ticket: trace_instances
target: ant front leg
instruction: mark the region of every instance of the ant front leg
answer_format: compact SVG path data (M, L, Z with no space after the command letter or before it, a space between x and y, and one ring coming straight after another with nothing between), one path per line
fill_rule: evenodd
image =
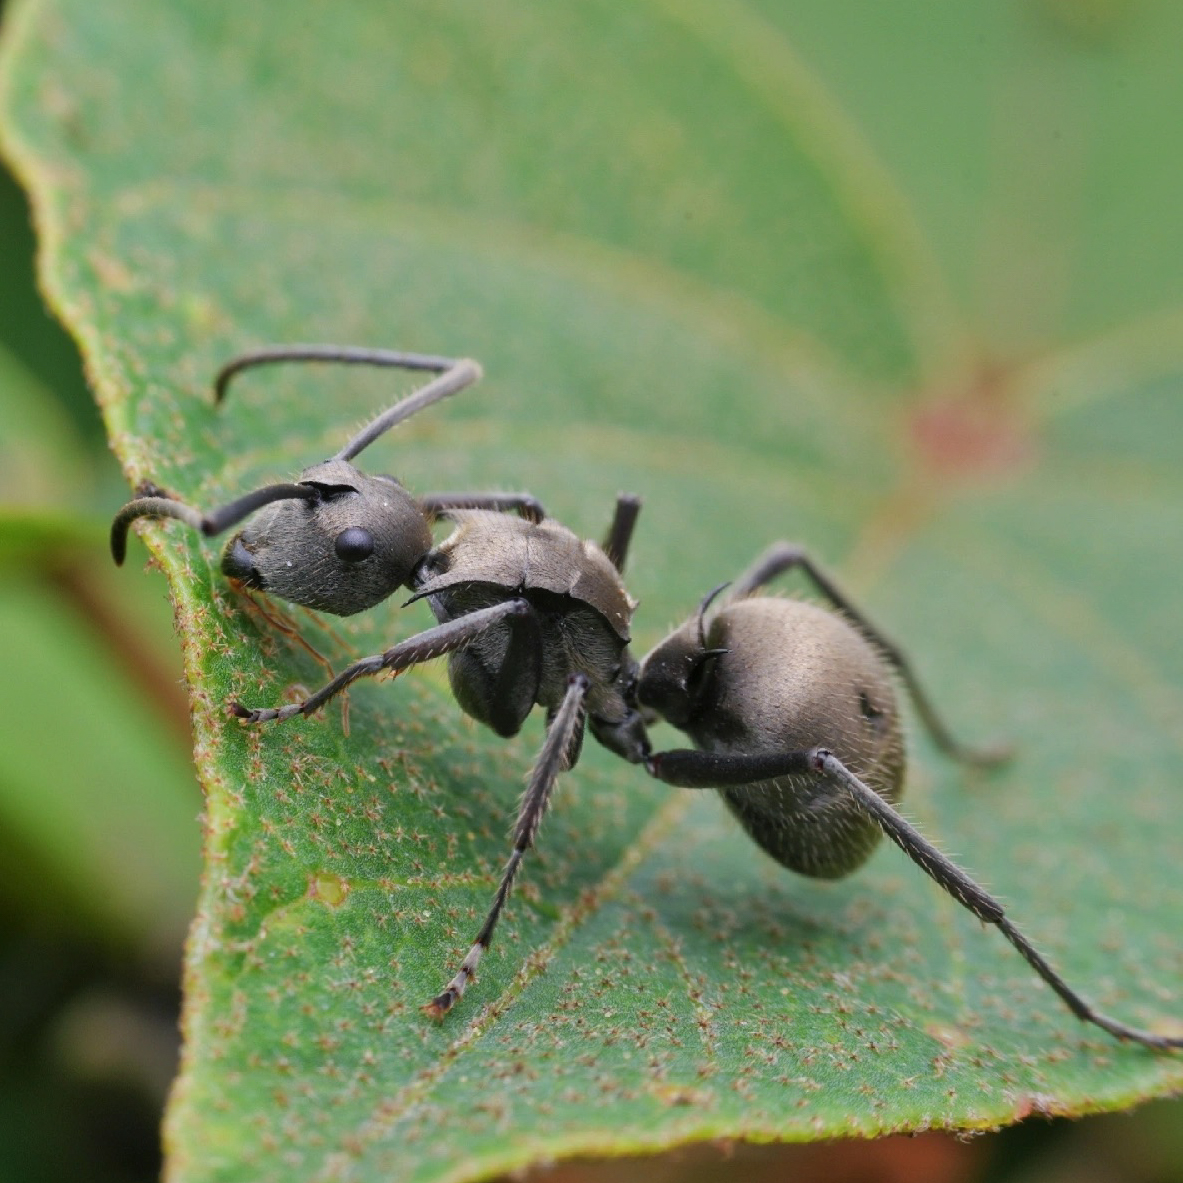
M231 714L250 723L287 720L297 715L310 715L356 680L388 670L396 674L412 666L438 657L462 647L499 622L532 613L533 609L526 600L514 599L469 613L425 631L378 654L359 660L348 667L334 679L304 701L279 708L249 708L235 701L230 704Z
M295 621L288 615L274 605L261 602L242 580L230 578L228 582L231 588L240 598L248 613L257 615L265 625L284 636L291 644L304 650L322 669L331 681L336 675L331 663L300 631ZM348 693L343 690L341 700L342 734L348 738L350 734ZM314 623L326 631L339 644L344 644L342 638L327 626L315 613L305 610Z
M459 970L441 994L423 1007L424 1012L434 1019L441 1019L462 997L468 984L475 980L475 972L484 953L488 949L494 929L507 900L522 859L533 843L548 806L559 774L569 766L571 752L581 739L585 723L584 704L590 681L584 674L571 675L562 703L550 723L545 741L522 800L514 830L513 849L487 917Z
M953 759L970 766L986 768L995 766L1011 758L1011 750L1002 744L980 749L968 747L957 740L933 706L901 649L873 624L865 616L809 556L803 549L795 545L781 542L770 547L734 585L729 601L746 598L778 576L799 566L825 599L854 625L882 654L903 682L927 731L940 750Z
M854 802L912 861L952 897L984 923L995 925L1042 979L1054 991L1078 1019L1095 1025L1119 1039L1136 1042L1155 1050L1183 1049L1183 1037L1157 1035L1105 1016L1072 989L1006 916L1002 905L937 848L826 748L816 748L802 751L750 756L717 755L690 749L673 750L650 757L646 767L653 777L673 785L695 788L718 788L740 786L783 776L809 773L846 787Z

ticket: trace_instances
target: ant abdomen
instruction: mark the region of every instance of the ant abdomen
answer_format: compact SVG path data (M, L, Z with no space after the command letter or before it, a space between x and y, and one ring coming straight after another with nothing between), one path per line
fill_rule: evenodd
M905 756L895 692L880 653L846 620L809 602L761 596L727 604L711 621L706 638L709 649L723 651L708 667L687 732L702 750L720 753L828 748L885 800L895 803L902 793ZM811 877L839 878L858 868L877 847L883 832L842 787L806 771L721 789L723 801L758 845L786 868ZM874 704L869 718L863 703Z

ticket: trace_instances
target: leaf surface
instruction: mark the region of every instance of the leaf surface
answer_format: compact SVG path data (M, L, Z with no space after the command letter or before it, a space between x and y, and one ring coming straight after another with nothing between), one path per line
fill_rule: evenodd
M1183 951L1177 938L1180 750L1179 558L1180 357L1165 321L999 373L975 358L907 207L794 52L786 20L729 4L295 4L273 7L34 0L17 9L5 56L7 146L32 188L45 244L44 282L84 348L115 447L128 470L207 508L324 457L411 380L322 370L256 373L216 412L207 385L218 364L247 344L332 339L479 357L490 375L483 387L413 421L364 457L414 488L528 488L572 528L599 537L619 488L646 498L629 575L638 653L775 537L806 541L907 648L958 731L971 739L1013 738L1020 755L1001 775L974 778L914 742L908 812L998 893L1027 933L1098 1006L1142 1025L1177 1023ZM171 523L144 529L174 587L195 714L196 762L207 793L205 881L187 961L186 1057L167 1126L174 1179L467 1179L557 1155L622 1152L717 1136L792 1139L998 1124L1032 1113L1114 1108L1183 1084L1181 1060L1122 1046L1077 1024L996 933L984 930L890 848L842 883L803 882L759 857L712 796L659 789L593 746L564 784L475 988L441 1027L418 1014L465 951L493 893L518 792L541 738L540 720L503 744L461 718L438 668L352 691L349 736L336 709L309 723L248 730L225 715L228 699L269 704L323 681L323 669L224 587L216 550ZM359 619L300 628L336 665L428 626L426 610L391 603Z

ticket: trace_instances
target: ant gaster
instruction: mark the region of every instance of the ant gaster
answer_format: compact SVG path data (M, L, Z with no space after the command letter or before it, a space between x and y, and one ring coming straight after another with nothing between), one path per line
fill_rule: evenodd
M448 653L452 691L462 709L506 738L517 733L535 704L547 709L548 733L519 809L512 852L486 920L454 979L424 1010L441 1018L463 994L489 942L523 856L533 843L559 773L575 765L587 726L602 745L631 762L640 763L650 753L642 719L632 700L637 665L627 649L634 604L620 578L639 509L637 498L622 494L602 548L545 517L541 505L527 494L438 494L414 497L391 477L365 475L350 462L371 443L424 407L467 388L482 375L477 362L401 352L321 346L272 347L242 355L221 368L214 387L219 402L232 376L249 367L285 361L313 361L386 366L437 373L436 378L371 421L332 458L303 471L294 483L265 486L205 515L149 485L116 515L111 534L112 555L122 563L129 524L139 517L176 517L211 537L254 515L222 552L223 574L291 602L341 616L371 608L404 586L428 603L439 624L376 655L357 661L303 702L278 708L249 708L233 702L231 712L250 723L310 714L359 678L386 670L397 672ZM435 518L451 519L456 530L437 547L430 526Z
M901 652L862 616L829 578L797 547L779 543L768 550L740 579L708 621L709 605L728 585L713 590L694 615L642 659L637 688L638 702L686 733L697 747L654 753L645 762L653 777L675 786L718 789L726 805L757 844L787 869L822 879L844 876L865 862L883 833L950 895L982 921L996 926L1076 1016L1118 1037L1158 1049L1183 1048L1183 1039L1137 1029L1101 1014L1071 988L1006 916L1001 905L895 810L903 788L905 756L891 673L904 683L928 732L944 753L968 765L989 766L1006 758L1004 751L974 751L957 744L932 708ZM776 576L799 567L836 612L802 601L754 595Z

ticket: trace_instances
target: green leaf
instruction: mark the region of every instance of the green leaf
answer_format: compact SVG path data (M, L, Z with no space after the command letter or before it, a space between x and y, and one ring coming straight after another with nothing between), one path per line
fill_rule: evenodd
M900 640L961 734L1014 739L1020 756L999 776L971 777L915 742L908 811L1006 901L1016 921L1080 991L1131 1023L1178 1028L1179 714L1180 354L1168 319L1026 364L991 369L972 354L906 206L795 54L787 19L731 4L378 4L249 6L26 1L8 32L5 104L8 149L32 190L44 238L46 287L83 346L116 448L132 480L149 477L204 508L321 458L410 381L320 370L252 374L216 412L207 383L227 355L256 342L325 339L474 355L488 368L486 386L412 422L365 458L415 488L530 488L561 521L597 537L621 487L646 497L630 575L638 652L774 537L806 540ZM995 931L984 930L891 848L843 883L800 881L757 855L711 795L663 790L596 750L565 781L475 988L440 1027L418 1014L462 957L492 896L519 787L541 740L540 720L504 744L461 719L439 669L353 690L348 737L336 709L313 722L248 730L225 715L228 698L270 703L324 679L323 669L224 588L216 551L173 523L144 528L174 588L194 706L197 765L207 792L205 881L187 963L186 1060L167 1126L174 1178L464 1179L572 1153L621 1153L717 1136L792 1139L1008 1123L1029 1113L1112 1109L1183 1084L1183 1060L1126 1047L1076 1022ZM427 625L426 610L391 605L325 630L300 618L305 635L338 665Z
M981 4L973 0L901 0L852 20L850 8L823 0L794 0L789 8L793 41L834 92L905 190L961 303L978 312L978 330L992 349L1016 353L1044 347L1048 337L1078 337L1180 302L1183 238L1167 232L1183 199L1183 173L1171 148L1183 103L1183 76L1174 51L1183 35L1183 6L1130 0L1021 0L1013 4ZM773 13L787 7L774 0L760 6Z

